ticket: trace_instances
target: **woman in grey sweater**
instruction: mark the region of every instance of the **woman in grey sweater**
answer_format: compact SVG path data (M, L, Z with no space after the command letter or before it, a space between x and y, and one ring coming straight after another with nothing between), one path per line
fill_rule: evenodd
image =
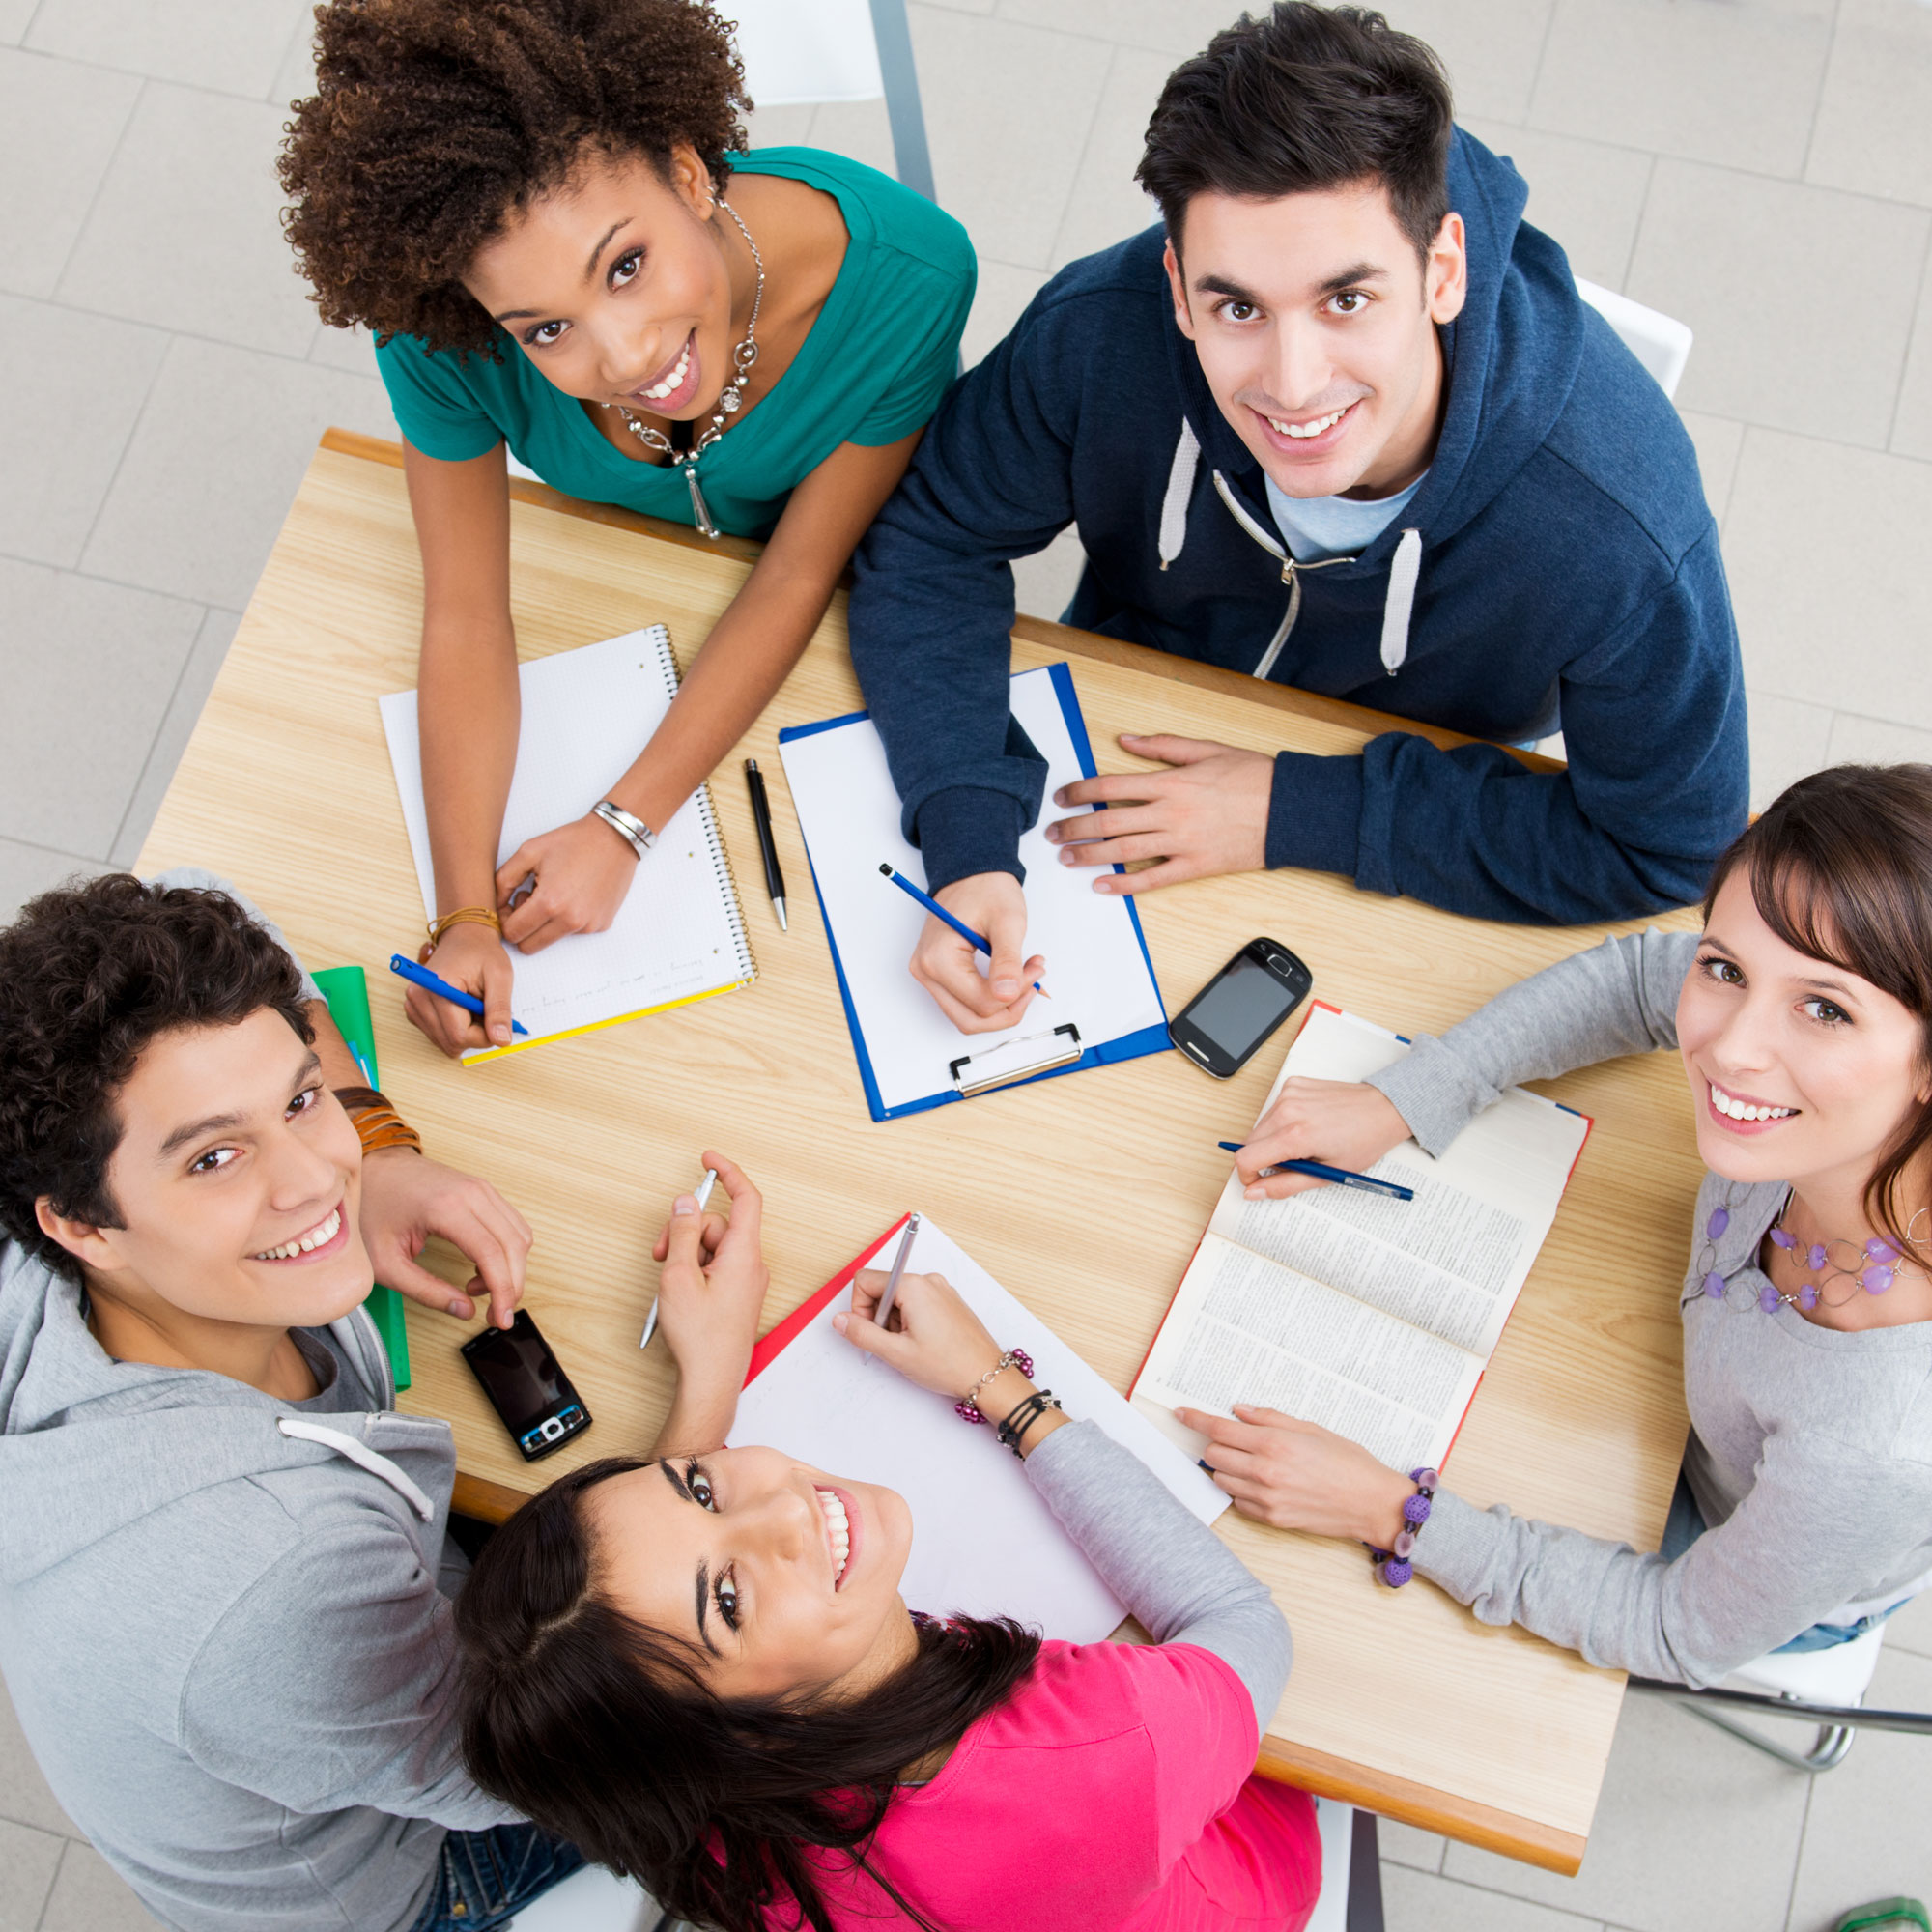
M1523 981L1364 1085L1292 1080L1238 1159L1251 1196L1295 1192L1308 1182L1260 1172L1282 1158L1321 1157L1362 1170L1408 1135L1436 1154L1508 1085L1658 1047L1682 1055L1705 1166L1680 1294L1690 1436L1662 1550L1652 1553L1439 1493L1413 1548L1414 1567L1492 1624L1518 1623L1604 1665L1702 1687L1772 1649L1819 1649L1861 1634L1932 1580L1932 767L1837 767L1791 786L1718 863L1700 934L1650 932L1607 941ZM1214 1442L1208 1456L1239 1509L1266 1522L1389 1545L1412 1483L1347 1440L1272 1411L1237 1408L1236 1420L1187 1414Z

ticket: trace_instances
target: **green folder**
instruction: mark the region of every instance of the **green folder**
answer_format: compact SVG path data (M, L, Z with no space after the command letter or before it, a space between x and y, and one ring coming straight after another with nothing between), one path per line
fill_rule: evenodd
M336 1026L361 1062L369 1086L380 1085L366 979L362 967L354 965L321 970L312 976L324 996ZM385 1345L398 1392L411 1386L411 1371L403 1298L393 1291L381 1285L373 1287L365 1304Z

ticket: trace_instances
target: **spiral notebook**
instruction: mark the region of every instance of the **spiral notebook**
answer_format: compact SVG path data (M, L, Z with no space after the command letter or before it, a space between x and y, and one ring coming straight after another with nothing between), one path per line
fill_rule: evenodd
M474 1050L465 1060L486 1061L564 1037L712 996L749 983L756 974L732 876L705 785L700 785L670 819L639 868L616 921L607 932L575 934L530 956L511 951L515 973L512 1011L529 1033L510 1047ZM520 668L522 708L518 753L497 854L499 865L528 838L581 818L617 781L664 718L678 688L678 670L668 631L660 625L525 663ZM415 690L384 696L381 710L426 913L434 911L436 895L421 776Z

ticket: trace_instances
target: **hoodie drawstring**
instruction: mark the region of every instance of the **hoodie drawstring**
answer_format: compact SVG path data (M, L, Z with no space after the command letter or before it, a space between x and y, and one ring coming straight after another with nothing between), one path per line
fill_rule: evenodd
M434 1506L416 1484L390 1460L347 1434L298 1418L279 1416L276 1425L284 1436L312 1442L332 1450L389 1484L411 1503L423 1522L431 1522L435 1514Z
M1250 674L1264 681L1269 677L1297 620L1301 605L1301 576L1304 571L1357 559L1338 556L1308 565L1299 565L1283 544L1270 535L1245 508L1218 469L1211 472L1214 486L1229 512L1256 543L1282 561L1282 580L1289 587L1289 602L1282 620ZM1422 544L1419 528L1406 527L1392 555L1380 640L1380 660L1389 677L1395 676L1406 659L1412 608L1420 572ZM1164 572L1184 547L1187 509L1200 458L1200 444L1184 416L1161 510L1158 544L1159 565Z

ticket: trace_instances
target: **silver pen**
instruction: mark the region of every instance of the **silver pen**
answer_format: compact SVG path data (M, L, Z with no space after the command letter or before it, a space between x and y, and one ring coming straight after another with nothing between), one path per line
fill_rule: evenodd
M707 1168L700 1181L695 1190L698 1214L703 1212L718 1176L716 1172ZM642 1349L648 1346L656 1330L658 1315L658 1299L654 1297L648 1313L639 1347Z
M912 1247L921 1226L922 1216L916 1211L909 1218L890 1271L889 1278L875 1314L875 1322L883 1327L891 1314Z

